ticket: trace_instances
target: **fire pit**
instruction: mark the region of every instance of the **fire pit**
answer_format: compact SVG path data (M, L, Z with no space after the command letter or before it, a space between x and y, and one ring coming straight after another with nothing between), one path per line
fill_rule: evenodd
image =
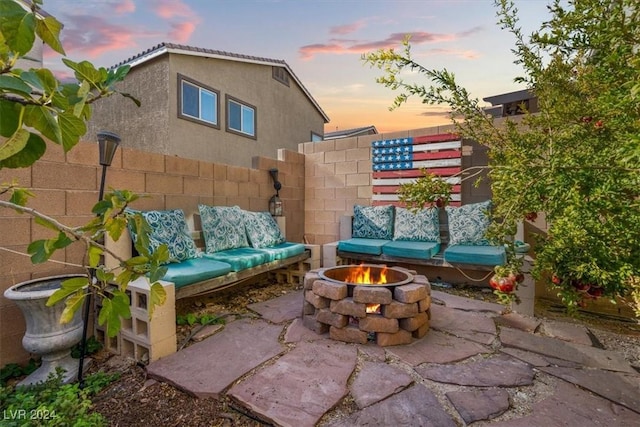
M399 345L411 343L414 338L422 338L428 333L430 314L430 285L426 277L399 267L388 267L381 265L348 265L310 271L305 275L304 290L303 322L305 326L321 334L328 332L332 339L347 342L361 343L374 342L381 346Z

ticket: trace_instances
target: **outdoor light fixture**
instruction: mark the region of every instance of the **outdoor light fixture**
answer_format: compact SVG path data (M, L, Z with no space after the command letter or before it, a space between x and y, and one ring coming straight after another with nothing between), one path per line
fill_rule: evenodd
M101 131L97 133L99 150L99 163L102 167L102 173L100 185L98 201L102 201L104 194L104 189L106 178L106 173L107 169L111 164L116 151L122 139L117 134L106 131ZM78 376L79 387L82 389L84 386L83 372L84 368L84 359L86 354L87 334L90 311L91 303L91 287L88 287L84 310L82 338L80 345L80 352ZM95 271L91 268L90 276L90 280L94 280L95 276Z
M276 190L276 194L271 197L269 201L269 210L272 216L282 216L283 212L283 208L281 199L279 197L279 191L282 187L282 185L278 179L278 168L273 168L268 171L273 181L274 189Z

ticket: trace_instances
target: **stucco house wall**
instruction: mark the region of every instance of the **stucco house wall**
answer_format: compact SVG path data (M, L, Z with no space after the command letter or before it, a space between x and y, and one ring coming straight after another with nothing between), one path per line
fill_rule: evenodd
M143 103L139 108L130 102L123 102L117 95L96 104L89 126L89 134L94 134L103 129L115 132L127 140L134 148L163 154L246 167L250 167L253 156L275 157L281 148L297 151L297 144L311 140L311 133L322 135L327 118L306 90L291 73L284 62L260 58L232 56L228 54L209 54L186 48L170 49L165 53L138 62L132 61L133 66L119 90L130 93ZM178 74L218 92L218 128L179 117ZM256 108L255 139L227 131L226 96L232 97ZM289 77L287 86L273 77L273 67L282 68Z

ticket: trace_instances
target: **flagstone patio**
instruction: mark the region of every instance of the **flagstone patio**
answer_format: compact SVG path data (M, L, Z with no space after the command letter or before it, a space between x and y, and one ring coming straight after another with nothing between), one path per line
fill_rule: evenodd
M302 294L299 290L279 298L248 306L261 317L232 321L216 334L179 352L148 365L149 375L199 397L227 395L255 417L278 426L453 426L473 423L478 426L567 426L640 426L640 374L619 354L593 347L584 326L521 316L516 313L502 314L503 306L433 291L431 329L426 336L408 345L379 347L371 343L363 345L333 341L304 327L301 321Z

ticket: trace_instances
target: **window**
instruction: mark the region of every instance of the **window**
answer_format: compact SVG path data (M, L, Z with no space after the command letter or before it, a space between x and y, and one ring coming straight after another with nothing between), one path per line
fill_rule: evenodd
M178 96L179 102L178 117L218 128L219 92L200 83L186 77L182 75L178 74Z
M251 137L255 139L256 135L256 107L252 106L232 97L227 95L226 99L227 109L227 129L228 131Z
M323 141L323 136L312 131L311 132L311 142L316 142Z

